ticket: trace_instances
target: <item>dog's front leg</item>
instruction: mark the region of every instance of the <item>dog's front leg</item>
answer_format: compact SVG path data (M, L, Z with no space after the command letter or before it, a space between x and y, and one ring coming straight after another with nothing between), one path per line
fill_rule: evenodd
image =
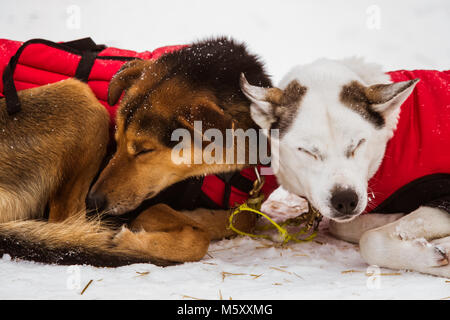
M198 261L206 254L210 241L208 232L201 226L194 221L175 210L164 204L158 204L142 212L130 225L130 229L123 227L121 231L116 235L113 241L119 250L129 251L134 252L143 257L156 258L174 262Z
M396 221L381 227L367 231L362 236L360 242L360 247L361 255L368 264L395 269L405 269L412 270L444 277L450 277L449 253L450 249L450 214L439 209L428 207L421 207L408 215Z
M229 218L231 214L231 210L215 210L203 208L199 208L191 211L182 211L183 214L195 221L205 229L209 234L211 240L219 240L225 238L231 237L237 234L229 228ZM233 225L239 230L246 232L252 232L256 225L256 214L249 212L242 212L233 217Z
M331 234L337 238L348 242L355 243L359 243L361 237L366 231L380 227L402 218L405 214L401 213L391 214L381 214L371 213L369 214L363 214L348 222L337 222L333 220L330 220L329 225L329 230Z

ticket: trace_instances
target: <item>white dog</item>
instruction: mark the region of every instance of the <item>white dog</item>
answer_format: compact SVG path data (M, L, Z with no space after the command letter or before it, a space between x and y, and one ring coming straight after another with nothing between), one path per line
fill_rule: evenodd
M407 269L450 278L449 252L450 245L450 73L433 71L402 71L385 74L378 65L369 64L353 58L340 61L321 59L309 65L296 67L284 77L278 88L264 88L252 86L242 76L241 87L252 103L251 110L253 120L264 129L279 129L279 138L270 142L278 147L278 153L272 153L272 161L280 166L275 170L279 183L290 192L304 197L326 217L330 218L330 230L335 236L348 241L359 242L362 257L370 264L397 269Z

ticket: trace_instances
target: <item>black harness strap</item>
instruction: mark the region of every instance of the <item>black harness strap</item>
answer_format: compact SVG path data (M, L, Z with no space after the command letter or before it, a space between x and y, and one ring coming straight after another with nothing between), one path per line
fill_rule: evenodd
M229 201L231 193L231 180L235 173L233 172L229 173L225 173L215 175L220 178L224 183L224 192L222 202L222 206L225 208L227 208L229 204Z
M87 82L92 68L94 64L99 52L107 47L104 45L98 45L90 38L85 38L81 39L63 43L66 44L65 45L81 51L82 51L82 57L80 61L75 74L75 78L79 79L80 81Z
M95 61L98 54L98 52L89 51L85 51L84 53L83 51L82 57L79 63L75 74L75 78L79 79L80 81L87 82L93 65Z
M222 204L224 208L228 208L231 192L231 186L243 192L248 194L252 190L253 186L253 181L252 181L245 177L240 174L240 170L235 172L228 173L215 175L220 178L224 183L224 192L223 197Z
M97 51L99 52L105 49L107 47L104 45L99 45L94 42L90 37L86 37L88 38L84 38L66 42L63 43L64 46L72 48L81 52L88 51Z
M240 172L236 172L232 177L230 181L230 184L234 187L246 193L249 193L253 188L254 181L251 180L247 178L240 174Z
M103 45L98 45L90 38L85 38L77 40L63 43L61 44L42 39L34 39L24 42L11 59L5 68L2 76L3 84L3 91L6 101L7 113L11 116L21 111L21 106L17 91L14 82L14 72L21 54L26 47L32 44L40 43L46 45L82 56L76 71L75 77L82 81L87 82L91 70L97 56L100 51L107 47Z
M370 210L370 212L379 213L397 213L401 212L405 213L409 213L415 210L421 206L437 207L450 213L450 174L446 173L436 173L419 178L412 181L398 189L374 209Z
M10 61L8 65L5 67L2 78L3 82L3 91L6 101L6 106L8 115L12 116L20 111L21 107L19 99L13 78L13 75L15 67L15 62L13 65L12 63L14 56L13 56Z
M186 180L185 181L183 191L177 193L178 200L177 200L179 207L188 210L192 210L196 207L196 203L202 191L203 178L191 178ZM174 199L169 199L169 204Z

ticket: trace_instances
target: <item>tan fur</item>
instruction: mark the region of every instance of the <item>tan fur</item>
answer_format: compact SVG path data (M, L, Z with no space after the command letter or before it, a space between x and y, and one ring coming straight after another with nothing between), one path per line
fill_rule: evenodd
M114 239L117 249L125 251L131 251L157 258L176 262L199 261L206 253L211 240L217 240L236 235L233 231L227 228L230 210L212 210L200 208L196 210L179 212L164 204L158 204L142 212L130 225L130 229L123 227ZM246 232L252 232L256 222L256 216L251 213L242 212L234 218L234 227Z
M0 100L0 128L4 129L0 138L0 211L0 254L7 253L13 257L24 258L31 258L38 261L64 264L85 263L104 266L113 266L136 262L153 262L164 266L168 263L137 249L115 246L113 240L118 232L104 224L97 217L90 220L86 219L85 200L90 186L106 153L106 147L109 141L109 115L87 85L77 80L70 79L46 86L18 92L23 111L11 117L7 115L4 100ZM46 204L49 208L49 221L30 220L43 217Z
M4 236L14 236L18 234L24 234L30 242L40 242L45 240L49 247L60 247L62 240L66 246L80 246L88 248L95 248L99 249L108 247L112 237L116 234L113 230L102 225L99 220L86 221L85 212L73 215L67 219L61 222L52 222L31 220L17 221L12 221L0 224L0 233Z
M218 240L234 236L235 234L231 229L223 227L229 225L230 210L215 210L203 208L200 208L192 211L183 211L182 214L188 217L203 227L208 232L210 240ZM246 232L252 232L256 223L256 215L246 212L242 212L233 217L233 225L239 230Z
M62 220L69 215L85 209L83 197L87 194L90 182L96 174L106 150L108 138L108 116L103 107L97 100L88 86L76 80L66 80L54 84L20 92L19 96L22 106L22 112L13 116L7 115L4 100L0 100L0 123L3 129L0 139L0 221L4 222L16 219L38 218L42 217L46 203L50 203L50 221Z
M141 213L137 218L130 226L133 232L125 228L116 236L115 241L120 249L128 249L141 251L143 254L151 252L154 257L177 262L193 261L200 260L205 254L209 244L209 238L208 234L200 225L178 212L163 204L159 204Z
M48 248L83 247L98 251L109 250L114 231L101 226L98 221L88 222L85 218L85 199L91 182L98 171L106 152L106 148L109 138L109 116L87 85L79 81L71 79L53 84L18 92L23 111L13 116L7 115L4 100L0 100L0 200L0 236L4 239L10 238L37 244ZM49 204L49 222L30 220L43 217L45 205Z

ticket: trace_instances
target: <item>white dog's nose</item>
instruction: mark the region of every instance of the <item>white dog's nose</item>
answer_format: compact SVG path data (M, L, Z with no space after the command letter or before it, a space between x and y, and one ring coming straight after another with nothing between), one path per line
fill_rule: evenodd
M353 215L358 203L358 196L354 190L349 188L343 189L338 187L333 190L330 202L333 208L337 211L336 216L348 216Z

